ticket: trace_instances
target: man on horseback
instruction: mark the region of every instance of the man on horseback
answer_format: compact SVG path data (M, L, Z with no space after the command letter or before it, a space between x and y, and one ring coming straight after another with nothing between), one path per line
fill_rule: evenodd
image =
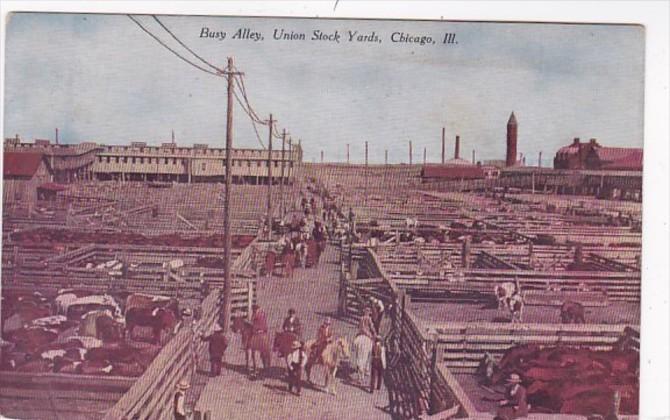
M295 314L295 309L291 308L288 312L288 316L285 319L282 326L282 331L294 334L296 339L299 339L301 336L301 326L300 321Z
M254 335L261 334L267 334L268 330L267 316L257 303L252 306L252 319L253 333Z
M332 323L331 318L327 317L324 322L318 329L316 342L314 346L314 352L313 352L315 360L321 360L323 352L327 345L333 342L334 337L331 328Z

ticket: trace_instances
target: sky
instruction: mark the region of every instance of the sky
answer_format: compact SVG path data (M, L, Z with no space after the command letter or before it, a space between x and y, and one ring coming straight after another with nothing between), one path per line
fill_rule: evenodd
M390 163L408 162L408 141L413 141L413 163L422 162L425 147L429 163L441 161L441 129L446 126L448 158L453 156L454 135L461 136L461 157L469 159L474 148L477 160L505 159L506 123L513 110L518 122L518 151L526 155L528 165L536 165L539 151L543 153L543 166L547 166L558 148L571 142L573 137L596 138L604 146L641 147L643 138L644 28L630 25L538 24L431 21L415 22L403 21L159 16L161 22L196 53L219 68L231 57L242 73L250 104L263 119L272 113L280 129L286 128L293 140L301 139L305 161L319 161L322 149L326 161L346 161L346 144L350 144L351 162L364 161L364 141L369 142L369 162L384 163L384 151L388 149ZM226 120L226 81L185 64L123 15L16 13L9 18L6 35L4 137L53 139L56 126L62 143L93 141L106 144L127 144L134 140L157 144L168 141L173 129L178 144L208 143L216 148L225 146ZM247 115L236 105L234 110L233 137L234 147L261 147ZM187 58L197 61L149 16L136 17L150 31ZM391 43L391 35L398 32L435 38L436 44ZM279 41L272 39L274 29L306 33L307 41ZM240 27L262 33L263 41L230 39ZM382 42L347 42L349 29L365 35L374 32ZM340 42L310 41L313 30L341 34ZM228 34L224 40L200 37L203 28ZM455 33L456 44L444 45L441 40L445 33ZM267 145L267 126L259 126L260 142Z

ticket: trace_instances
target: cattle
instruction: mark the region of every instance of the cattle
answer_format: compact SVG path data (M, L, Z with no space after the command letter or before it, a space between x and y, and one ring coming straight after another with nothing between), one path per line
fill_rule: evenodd
M144 371L144 367L137 362L133 362L129 363L116 363L112 364L111 374L115 376L137 377L141 376Z
M579 303L571 301L567 301L562 304L560 311L560 317L563 324L575 323L576 324L585 324L585 311L583 305Z
M511 315L511 322L514 323L518 322L522 322L523 309L525 304L522 295L516 292L508 301L509 308Z
M113 297L109 295L91 295L75 299L67 305L66 316L71 320L78 320L87 313L96 310L109 310L116 318L122 315L121 309Z
M10 316L3 321L3 334L10 334L21 329L26 326L30 325L34 320L46 317L50 315L50 308L43 306L26 305L18 309Z
M175 315L179 313L179 307L177 299L161 296L149 295L136 293L130 295L126 298L125 309L126 315L129 310L136 308L147 308L152 310L158 308L163 308L171 310Z
M109 375L112 371L113 367L111 363L96 361L92 361L86 360L81 363L78 367L78 372L83 374L94 375Z
M58 334L56 330L39 327L27 327L14 332L7 338L14 343L18 351L25 351L29 352L53 342L57 338Z
M512 296L517 291L517 287L515 283L509 282L504 282L506 283L499 284L494 287L494 293L497 300L499 310L508 307L509 300Z
M175 313L171 310L163 308L138 308L136 307L126 311L126 336L131 337L135 326L142 326L151 327L153 332L153 342L156 343L160 342L161 333L166 329L170 330L174 328L178 321Z

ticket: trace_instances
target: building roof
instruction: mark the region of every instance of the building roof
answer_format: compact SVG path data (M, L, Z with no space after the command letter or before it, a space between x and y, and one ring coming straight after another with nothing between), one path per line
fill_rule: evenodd
M474 166L472 163L466 160L459 158L454 158L445 161L444 165L452 166Z
M56 192L63 191L67 189L67 186L64 185L51 182L47 182L42 184L37 187L40 189L47 190Z
M510 125L516 125L517 123L517 121L514 112L512 112L510 116L507 124Z
M429 178L454 179L485 178L484 170L479 166L470 164L468 165L448 165L424 165L422 168L422 178Z
M3 159L3 176L31 177L35 174L43 160L43 153L15 152L5 152Z
M601 169L620 170L642 170L643 160L642 148L627 148L605 147L601 147L594 150L601 162Z

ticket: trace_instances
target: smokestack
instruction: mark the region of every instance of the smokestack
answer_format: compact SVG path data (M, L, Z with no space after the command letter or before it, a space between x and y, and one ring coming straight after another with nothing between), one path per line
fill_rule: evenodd
M322 149L320 153L321 157L320 155L321 161L321 163L324 163L324 153Z
M424 147L423 160L423 161L424 166L427 162L427 149L428 148Z
M350 145L348 144L346 144L346 161L348 165L350 162L350 151L349 149Z
M409 163L411 166L412 162L412 142L410 139L409 144Z
M55 128L55 144L59 145L59 129L57 128Z
M365 145L365 162L366 168L368 165L368 143L366 140Z
M388 149L385 149L385 165L388 165Z
M517 149L517 131L518 127L514 112L512 112L509 118L507 125L507 140L506 163L506 167L511 167L516 165Z
M446 144L445 137L445 127L443 127L442 130L442 148L441 161L443 165L445 162L445 142Z
M472 152L472 164L475 164L475 149L473 149Z
M171 131L171 137L172 143L174 146L175 142L175 137L174 130Z
M538 161L538 167L542 168L542 151L539 152Z
M460 153L460 136L457 135L455 138L455 144L454 159L459 159Z

